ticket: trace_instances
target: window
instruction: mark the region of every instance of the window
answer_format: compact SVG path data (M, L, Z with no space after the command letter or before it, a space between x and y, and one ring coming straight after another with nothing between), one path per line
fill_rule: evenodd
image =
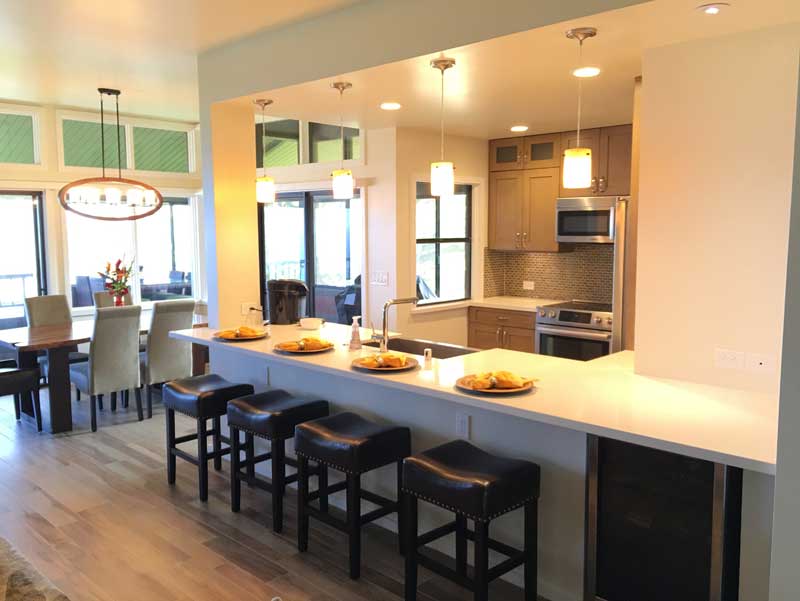
M46 293L46 277L44 261L44 242L42 196L38 193L11 193L0 192L0 212L3 216L0 220L0 329L5 329L24 326L26 322L24 307L24 298Z
M456 185L454 196L447 198L434 197L430 193L430 183L418 182L416 193L416 283L417 295L421 303L434 303L461 300L470 298L471 266L471 185Z
M0 113L0 163L35 164L37 160L35 149L34 126L34 120L31 115Z
M309 126L309 154L311 163L330 162L338 161L342 159L341 131L339 126L315 123L311 122ZM344 127L344 160L356 159L360 158L360 138L359 129Z
M155 301L193 296L192 282L195 260L195 230L194 211L190 200L185 198L165 198L163 207L151 216L133 221L110 222L86 218L69 211L66 212L67 268L70 280L71 303L73 307L93 307L93 293L103 291L103 281L97 272L104 270L105 264L121 258L125 263L133 260L137 274L136 281L131 282L132 293L137 302Z
M187 132L172 130L141 127L133 127L133 138L135 169L139 170L180 173L189 173L189 145Z
M266 168L296 165L300 163L300 121L286 119L266 122L267 145ZM258 123L256 127L256 150L257 168L263 168L263 133L262 124Z
M66 119L62 121L64 166L89 167L102 167L101 145L101 126L99 122ZM105 163L107 168L117 169L121 161L122 168L126 170L128 163L126 145L126 134L125 127L121 125L119 129L120 138L119 143L119 162L118 157L117 138L114 124L104 124L103 131L105 142Z
M334 200L330 192L280 193L273 205L259 205L262 292L266 292L266 282L273 279L298 279L306 282L310 292L307 301L307 313L337 323L350 324L353 316L361 314L361 272L363 253L363 201L359 198L348 200Z

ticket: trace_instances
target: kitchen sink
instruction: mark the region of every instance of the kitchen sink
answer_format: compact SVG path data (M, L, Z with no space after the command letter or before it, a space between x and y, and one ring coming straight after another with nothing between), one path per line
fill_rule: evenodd
M393 338L389 340L388 346L389 350L407 353L422 356L425 348L430 348L434 358L443 359L469 354L477 352L477 349L419 339L399 338ZM364 343L364 346L375 347L380 348L380 341L369 341Z

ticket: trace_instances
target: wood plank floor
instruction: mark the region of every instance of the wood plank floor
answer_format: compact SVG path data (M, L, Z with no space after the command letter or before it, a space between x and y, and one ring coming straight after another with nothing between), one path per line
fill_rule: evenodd
M9 540L45 575L74 601L186 601L267 600L278 597L284 601L396 601L402 598L402 564L393 535L373 525L364 530L362 579L354 583L347 577L347 546L343 534L312 520L309 552L299 555L295 545L294 493L290 492L286 502L285 532L278 536L271 533L271 504L266 493L243 486L241 514L230 513L227 462L220 473L211 472L209 503L196 500L196 472L191 465L178 460L178 482L173 488L166 483L164 417L159 403L153 419L138 423L134 408L100 412L98 433L89 432L88 402L72 402L76 430L63 435L37 434L32 420L15 421L11 396L0 400L0 535ZM419 601L458 601L472 598L470 594L426 571L420 570ZM489 597L494 600L515 601L522 598L520 590L503 582L494 582ZM179 416L178 435L191 432L193 423ZM45 388L42 406L47 407Z

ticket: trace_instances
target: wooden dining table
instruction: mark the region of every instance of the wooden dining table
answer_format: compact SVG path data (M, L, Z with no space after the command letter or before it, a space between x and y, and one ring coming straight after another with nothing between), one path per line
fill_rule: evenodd
M90 342L94 328L94 320L79 320L69 324L25 327L4 330L0 330L0 346L12 349L17 352L17 362L19 367L36 367L39 351L45 351L48 357L49 419L49 428L52 433L72 431L71 391L69 368L69 353L76 345ZM30 394L23 394L22 399L22 410L28 415L33 416L32 400ZM150 326L143 320L140 327L140 333L145 334Z

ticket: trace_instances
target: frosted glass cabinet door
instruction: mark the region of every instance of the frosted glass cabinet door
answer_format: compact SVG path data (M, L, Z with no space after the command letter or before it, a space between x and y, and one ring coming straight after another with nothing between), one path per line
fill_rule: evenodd
M526 169L559 167L561 159L561 133L547 134L526 137L523 155Z
M497 140L490 141L490 171L518 170L524 168L524 152L525 138L520 137Z

